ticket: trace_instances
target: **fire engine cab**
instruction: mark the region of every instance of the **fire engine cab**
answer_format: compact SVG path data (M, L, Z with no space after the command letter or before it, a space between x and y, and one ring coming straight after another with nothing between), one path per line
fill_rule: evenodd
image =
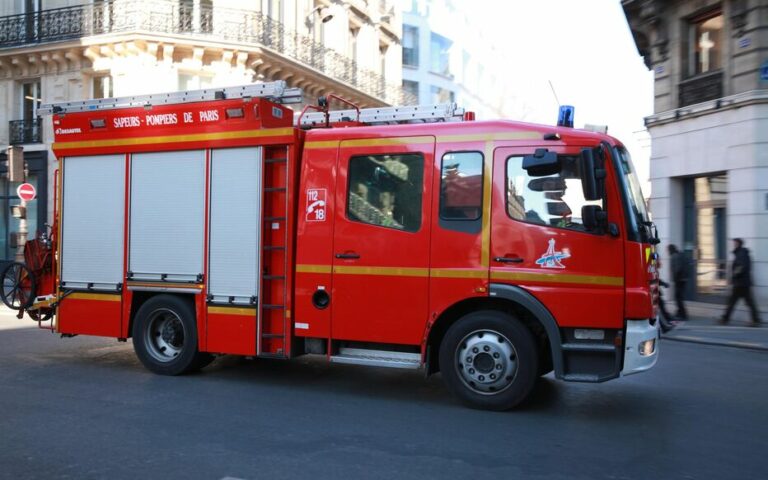
M219 354L287 359L306 354L323 355L331 362L440 372L449 390L470 406L500 410L516 406L531 392L536 378L549 372L566 381L601 382L648 369L657 361L655 236L627 149L611 136L569 128L504 121L477 121L454 104L330 111L327 100L296 115L285 104L302 98L301 91L277 82L240 87L46 105L40 111L51 114L58 162L53 231L27 244L24 263L11 264L3 273L2 300L63 336L93 335L132 340L136 355L150 371L172 376L204 368Z

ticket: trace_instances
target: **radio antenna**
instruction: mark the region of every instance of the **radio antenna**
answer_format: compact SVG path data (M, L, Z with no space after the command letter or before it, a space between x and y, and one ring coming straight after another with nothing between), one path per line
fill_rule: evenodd
M562 105L561 104L557 95L554 87L550 79L548 82L554 97L558 106Z

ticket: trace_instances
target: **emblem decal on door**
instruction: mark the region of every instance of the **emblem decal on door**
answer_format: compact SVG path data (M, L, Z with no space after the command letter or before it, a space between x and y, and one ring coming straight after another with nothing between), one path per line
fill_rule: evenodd
M555 248L555 239L553 238L548 241L548 249L535 263L543 268L552 268L563 269L567 268L560 261L571 257L570 253L568 249L564 249L558 252Z
M321 222L326 220L326 189L308 189L307 192L306 217L306 221L311 222Z

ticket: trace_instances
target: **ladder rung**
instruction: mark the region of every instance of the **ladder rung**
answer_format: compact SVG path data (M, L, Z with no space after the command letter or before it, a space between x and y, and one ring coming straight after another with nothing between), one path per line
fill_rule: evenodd
M274 163L283 163L287 162L287 158L270 158L272 159L267 159L266 158L265 163L269 164Z
M258 357L263 358L282 359L286 359L286 358L285 354L281 353L269 353L263 352L258 355Z
M262 308L267 309L284 309L285 307L284 305L274 304L266 304L262 305Z
M287 188L285 187L267 187L263 190L266 192L282 192L287 190Z
M263 279L268 280L284 280L286 277L283 275L265 275L264 274Z
M269 245L267 246L263 246L264 250L277 251L285 250L285 246L277 246Z
M264 333L262 333L262 338L284 338L284 335L280 334Z

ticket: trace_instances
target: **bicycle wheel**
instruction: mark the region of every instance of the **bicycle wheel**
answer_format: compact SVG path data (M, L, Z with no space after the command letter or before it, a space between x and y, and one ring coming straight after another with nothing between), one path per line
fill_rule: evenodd
M2 288L0 288L0 298L6 306L14 310L27 309L33 302L35 297L36 285L36 281L33 273L26 264L14 262L7 265L0 274L0 281L2 281Z

